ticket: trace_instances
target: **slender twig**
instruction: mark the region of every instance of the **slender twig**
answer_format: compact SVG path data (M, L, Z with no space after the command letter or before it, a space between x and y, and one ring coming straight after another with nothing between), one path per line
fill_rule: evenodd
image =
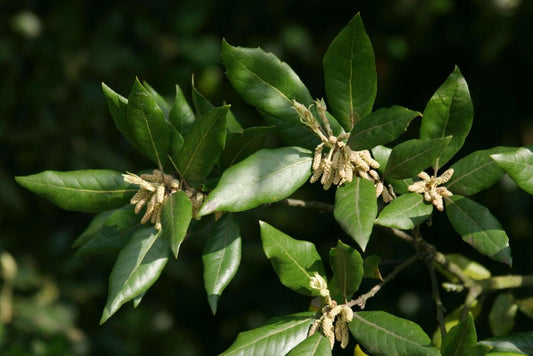
M280 201L279 202L279 203L292 207L299 207L316 209L329 212L334 210L334 205L321 202L317 201L308 201L296 199L291 199L287 198Z
M366 293L360 296L356 299L352 300L345 305L352 307L356 305L363 309L365 309L366 301L376 295L383 286L396 277L396 275L408 266L415 262L418 258L418 255L414 255L399 265L394 268L392 272L387 275L384 280L379 283L373 287Z
M445 311L446 311L441 298L438 285L437 278L434 267L432 263L427 263L427 267L430 275L431 281L432 291L432 295L435 302L437 313L437 319L439 326L441 334L443 340L446 334L446 330L444 316Z

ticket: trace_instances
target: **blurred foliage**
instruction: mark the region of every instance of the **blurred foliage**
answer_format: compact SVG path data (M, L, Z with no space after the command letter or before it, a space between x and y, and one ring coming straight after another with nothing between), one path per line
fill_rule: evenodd
M462 153L498 145L524 145L533 143L533 102L531 96L533 45L533 2L524 0L467 0L291 1L245 2L232 0L134 1L0 1L0 185L0 251L17 266L13 279L2 271L2 289L11 296L11 315L0 324L0 353L8 355L147 355L212 355L228 346L239 331L261 325L267 318L300 310L308 298L296 296L279 284L261 249L256 222L259 216L295 237L317 242L323 256L342 234L331 215L284 207L259 208L237 217L250 222L243 232L243 266L221 300L216 317L211 316L201 281L202 235L185 243L179 260L172 261L158 283L146 295L140 308L125 307L103 327L98 325L114 256L75 257L69 246L87 224L90 216L65 212L15 185L12 176L36 173L46 169L67 170L93 168L109 168L134 171L151 165L141 160L114 128L99 84L104 81L121 93L127 93L136 75L160 91L172 96L176 82L189 93L192 73L199 90L218 105L226 100L245 127L258 122L258 116L237 97L224 77L219 56L221 37L236 45L259 46L274 52L293 67L316 97L324 96L321 60L329 42L358 10L375 47L379 79L376 108L399 104L419 111L456 63L468 80L475 107L475 123ZM532 199L505 180L496 190L480 194L479 200L491 209L510 232L514 262L513 273L531 273ZM435 326L430 291L407 271L370 302L367 308L380 309L417 320L427 330ZM391 260L403 257L408 248L384 235L375 239L373 244L390 245L389 255L381 257ZM445 225L430 241L449 250L460 241ZM313 186L300 190L297 197L318 196L331 203L333 196ZM476 254L469 254L497 272L511 273ZM478 328L480 338L491 335L487 327ZM517 319L515 331L523 329L525 320ZM403 286L404 294L388 293ZM437 218L433 224L444 224Z

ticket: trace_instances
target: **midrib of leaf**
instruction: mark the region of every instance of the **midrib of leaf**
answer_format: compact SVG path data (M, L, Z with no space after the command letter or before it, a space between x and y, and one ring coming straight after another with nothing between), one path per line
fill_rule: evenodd
M350 59L349 64L350 62L349 75L349 89L350 111L350 121L351 125L350 130L352 129L356 121L353 100L353 89L352 85L353 73L353 62L354 52L355 32L355 28L356 26L354 24L351 39L350 55Z
M398 212L391 215L393 216L400 216L405 214L403 212L404 212L407 213L419 206L419 205L424 204L424 200L420 201L414 205L413 205L407 209L406 209L402 212Z
M355 203L356 205L354 210L355 212L359 212L360 210L359 202L360 188L361 181L358 179L356 180L355 199ZM361 219L356 219L358 227L358 230L361 231L362 229Z
M361 317L356 313L355 312L353 316L369 326L381 331L395 338L419 347L424 348L424 346L409 339L407 339L380 326L376 324L372 323L365 319Z
M296 266L310 279L311 277L307 272L304 267L299 264L288 252L285 248L276 241L274 239L275 244L279 247Z
M321 341L322 341L321 337L318 337L316 342L313 347L311 354L311 355L315 355L316 352L319 346Z
M490 237L485 231L475 220L471 219L469 215L463 210L459 207L460 206L451 200L451 199L447 198L446 199L454 205L458 211L464 215L464 216L469 222L480 230L479 233L481 233L484 237L485 235L485 240L488 240L491 244L497 248L499 248L499 246L494 243ZM476 233L477 232L473 232L469 234L472 235Z
M448 126L450 118L450 112L451 106L454 101L457 89L457 85L454 85L453 94L452 92L450 104L446 109L446 118L445 120L443 129L440 137L442 138L445 137L446 130Z
M280 90L265 80L253 71L236 57L232 54L228 54L237 62L261 82L268 86L269 87L276 92L292 106L292 102L288 99L288 97L283 94Z
M225 354L228 355L234 353L242 349L259 342L266 338L268 338L274 335L279 334L305 323L309 322L310 317L300 322L296 322L282 329L278 329L272 332L266 334L259 338L258 338L247 344L245 344L233 350L229 353Z
M460 176L449 184L448 183L447 188L449 188L451 187L458 182L472 175L476 172L490 165L495 165L497 164L493 161L494 162L487 162L484 164L475 168L468 172Z
M215 124L221 118L218 118L212 122L210 126L208 126L207 130L205 130L198 143L194 148L189 160L187 163L187 165L182 173L183 176L185 176L189 169L191 164L192 164L199 148L203 143L208 133Z
M150 142L155 153L158 165L161 169L162 166L158 151L156 147L155 143L148 120L146 119L146 115L144 109L144 105L141 101L140 104L140 109L143 115L142 116L149 135ZM140 93L140 94L148 97L148 95L144 93Z

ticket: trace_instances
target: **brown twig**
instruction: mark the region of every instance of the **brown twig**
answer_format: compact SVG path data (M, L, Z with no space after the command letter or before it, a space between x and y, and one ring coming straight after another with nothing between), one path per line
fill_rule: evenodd
M321 202L317 201L308 201L296 199L291 199L287 198L280 201L279 202L279 203L292 207L297 207L310 208L324 211L331 212L334 210L334 205Z

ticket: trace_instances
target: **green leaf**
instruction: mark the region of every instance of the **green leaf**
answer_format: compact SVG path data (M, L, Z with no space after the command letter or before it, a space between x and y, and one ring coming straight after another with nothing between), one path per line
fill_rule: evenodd
M119 209L107 211L97 214L85 230L74 242L72 247L79 248L76 255L83 255L107 253L117 253L125 246L130 239L132 235L141 225L139 216L134 213L132 204Z
M332 355L332 352L329 340L320 332L316 332L316 333L302 341L287 354L287 356L325 356Z
M524 355L533 355L533 331L527 331L529 332L514 333L506 336L502 336L490 338L482 341L479 343L481 344L493 347L492 352L512 352L521 353Z
M131 145L138 149L137 144L134 138L130 127L127 118L127 113L128 99L115 92L104 83L102 83L102 88L107 104L115 125L121 133Z
M359 120L371 113L377 91L377 79L374 53L371 42L365 31L359 12L352 18L348 24L333 40L324 56L323 63L326 95L332 112L346 130L350 131Z
M241 240L239 227L233 218L231 214L226 214L215 223L214 230L208 237L202 256L202 260L204 268L204 284L208 297L208 301L214 315L216 314L218 301L223 291L236 274L241 260Z
M209 174L216 163L224 147L226 136L226 116L230 106L223 106L214 109L202 116L197 118L186 137L183 147L178 156L178 167L184 178L191 180L199 180L205 178Z
M273 131L274 127L252 127L243 130L242 132L228 134L226 144L224 150L221 155L219 161L219 167L222 171L245 158L251 154L262 148L265 137Z
M454 173L450 180L447 182L446 187L455 194L466 195L472 195L477 193L492 186L503 176L504 172L491 157L492 154L508 152L516 149L514 148L501 146L485 150L476 151L466 156L455 163L450 167L454 169Z
M515 301L518 306L519 310L530 318L533 319L533 297L527 297L529 298L525 298Z
M427 334L416 324L408 320L397 317L382 311L369 311L367 312L355 312L353 320L349 325L350 331L360 344L362 344L370 354L377 356L389 356L400 355L419 356L426 355L433 356L440 355L439 350L431 345L431 341Z
M436 91L428 102L424 111L421 125L420 134L420 139L430 139L443 138L449 136L453 137L440 156L436 158L435 165L437 168L441 167L453 157L461 148L470 130L473 119L473 105L470 96L468 86L457 65L454 70L442 85Z
M513 152L491 155L491 158L495 160L498 165L506 171L509 175L517 184L521 188L529 194L533 195L533 149L522 147Z
M220 355L223 356L253 356L276 355L285 355L302 341L306 339L308 330L310 326L314 321L314 312L304 312L275 319L262 327L244 332L239 333L238 337L230 347Z
M478 280L487 279L491 277L491 272L486 268L482 265L459 254L445 254L448 261L458 266L464 274L473 279ZM457 283L461 282L457 278Z
M477 336L473 317L471 313L469 313L466 319L465 319L451 329L445 336L442 342L441 351L443 356L456 356L460 355L477 356L484 356L490 349L490 347L477 344Z
M462 239L473 247L479 252L490 257L495 260L505 263L511 266L512 262L511 252L507 235L497 220L490 212L487 208L467 198L457 195L446 198L446 211L449 219L453 227L462 237Z
M112 270L109 281L109 289L107 301L102 316L100 323L102 324L107 320L125 303L133 299L137 296L147 291L159 277L168 260L168 253L169 249L168 240L160 238L160 233L156 231L153 227L138 229L129 242L121 251Z
M162 111L163 111L165 118L167 118L171 109L171 105L167 102L165 98L159 94L156 90L145 81L143 81L143 85L153 97Z
M34 175L14 177L18 184L31 191L49 200L61 208L66 210L93 213L118 208L128 203L133 194L137 191L136 187L125 182L121 173L110 170L81 170L77 171L60 172L56 171L45 171Z
M371 234L377 213L377 207L376 192L373 183L368 180L357 177L355 177L352 182L343 185L336 190L335 201L334 216L345 232L353 238L359 245L363 251L365 250Z
M192 204L186 193L182 191L177 191L168 198L166 200L163 206L161 215L162 233L162 238L168 239L170 242L170 248L175 257L178 258L179 249L187 233L188 228L192 218Z
M170 124L167 124L171 134L171 139L168 157L169 162L165 165L169 167L169 163L172 168L176 167L177 165L179 155L184 145L184 139L182 135L178 131L175 127Z
M435 159L440 156L443 150L450 141L449 137L434 139L415 139L403 142L394 147L391 152L389 158L384 174L387 178L400 179L413 177L417 175L422 171L431 166Z
M173 105L169 113L168 120L182 135L186 135L191 127L195 120L195 115L187 101L185 97L181 88L176 84L176 92Z
M384 172L392 149L384 146L378 145L371 149L372 155L374 159L380 164L378 170L382 175ZM386 178L386 182L392 186L396 194L405 194L410 193L407 187L414 183L414 181L412 178L400 179L396 179Z
M509 334L515 326L515 319L518 307L512 294L510 293L501 293L496 297L489 314L489 325L494 336L501 336Z
M261 220L260 222L261 237L264 251L266 255L271 261L274 269L282 284L299 293L310 296L318 295L318 291L310 287L310 279L317 271L326 281L324 265L315 247L311 242L294 239Z
M379 264L381 263L381 259L382 258L377 255L368 255L364 258L363 262L363 266L364 272L363 277L366 278L370 278L377 279L381 281L383 281L379 268Z
M169 150L171 134L163 112L155 99L149 91L141 85L138 79L136 79L130 95L128 99L127 114L127 120L131 130L132 136L136 144L137 149L161 168L167 156Z
M279 131L282 138L290 144L313 149L320 141L311 131L304 127L291 101L295 100L307 107L314 103L308 90L297 75L287 64L280 61L274 54L264 52L261 48L251 48L233 47L224 40L222 44L222 56L228 78L235 89L248 104L255 106L264 117L266 122L270 125L274 125Z
M425 221L431 214L433 210L433 206L429 203L425 202L422 194L414 193L409 193L400 196L395 199L383 209L376 220L376 224L383 226L405 230L409 230Z
M415 118L421 115L419 112L410 110L400 106L393 106L389 108L381 108L366 116L363 119L356 123L352 130L348 144L353 150L361 150L370 149L378 145L382 145L391 142L403 133L407 128L410 122Z
M223 173L217 186L209 195L198 215L202 216L217 211L230 211L234 212L248 210L263 204L276 202L289 196L307 181L311 174L312 155L310 151L297 147L286 147L275 149L262 149L229 168Z
M331 248L329 253L330 257L330 265L332 269L335 282L345 301L350 300L354 293L358 289L363 277L363 261L361 255L353 248L343 243L339 240L335 248Z

